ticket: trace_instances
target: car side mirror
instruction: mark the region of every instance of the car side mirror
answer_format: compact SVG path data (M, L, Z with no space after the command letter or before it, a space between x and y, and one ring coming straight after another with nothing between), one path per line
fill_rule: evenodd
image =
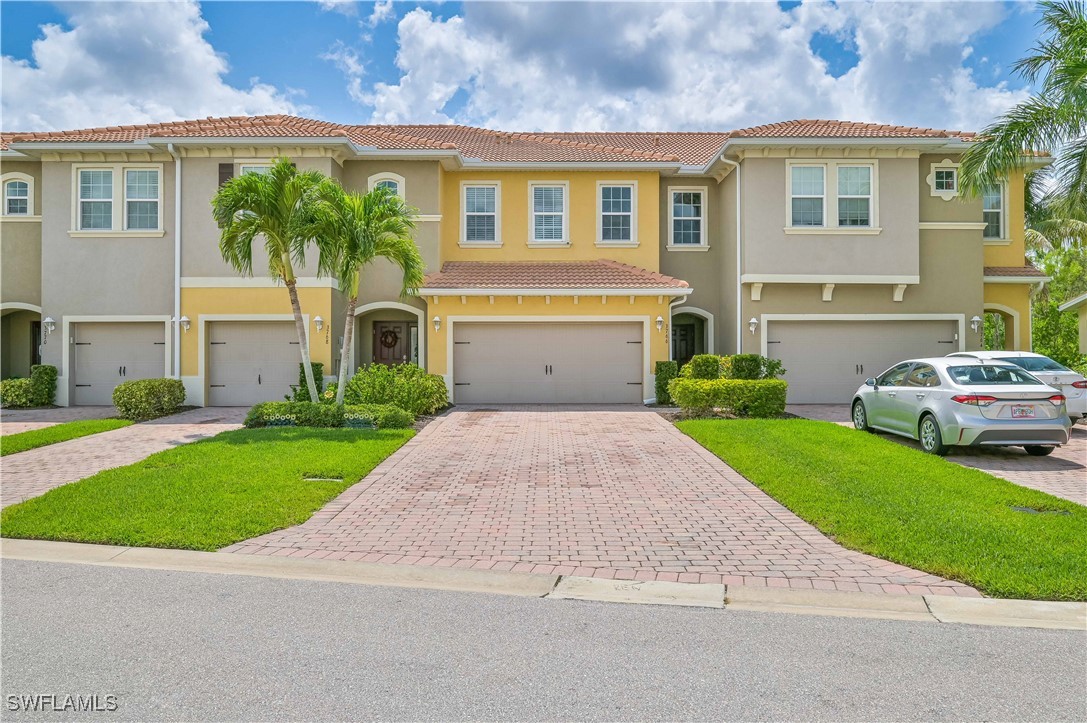
M877 387L877 383L875 378L869 378L865 380L865 385L868 386L875 388Z

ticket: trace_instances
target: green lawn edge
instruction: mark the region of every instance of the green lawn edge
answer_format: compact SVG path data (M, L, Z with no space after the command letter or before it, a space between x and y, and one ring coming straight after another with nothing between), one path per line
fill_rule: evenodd
M356 483L416 434L411 430L382 430L270 428L234 430L158 453L132 465L107 470L4 509L0 516L0 537L211 551L306 521L325 504Z
M824 421L797 420L686 420L675 425L785 507L845 547L966 584L997 598L1087 601L1087 507L900 445L890 440ZM1033 508L1047 514L1017 512L1013 507Z
M134 423L128 420L109 418L103 419L81 420L63 423L40 429L0 436L0 456L6 456L90 435L122 428Z

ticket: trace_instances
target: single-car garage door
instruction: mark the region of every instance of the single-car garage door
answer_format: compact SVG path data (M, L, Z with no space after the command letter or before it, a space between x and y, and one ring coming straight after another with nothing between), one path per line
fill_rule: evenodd
M789 382L788 403L849 403L858 387L869 377L875 377L899 361L912 358L944 356L959 349L957 338L958 324L953 321L768 321L767 326L767 356L781 360L786 370L785 379Z
M265 401L281 401L291 391L290 387L298 382L301 358L296 330L293 322L264 321L223 321L208 323L207 373L208 379L208 406L248 406Z
M165 359L166 325L161 322L128 322L86 323L72 324L73 332L72 363L74 385L71 403L75 405L111 405L114 388L122 382L149 378L161 378L165 376Z
M453 372L454 380L454 401L458 403L637 403L643 402L643 325L638 323L459 323L454 326Z

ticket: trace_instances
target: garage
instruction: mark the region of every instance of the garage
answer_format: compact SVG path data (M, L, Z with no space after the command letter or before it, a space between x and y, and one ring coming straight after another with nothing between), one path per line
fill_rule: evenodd
M208 343L207 351L208 406L248 406L265 401L282 401L298 381L301 359L297 333L293 322L271 321L215 321L207 324Z
M644 343L641 323L575 322L554 323L546 322L502 323L457 323L453 331L453 368L454 398L457 403L643 403Z
M71 401L72 405L111 405L113 392L116 386L125 381L166 377L166 325L161 322L106 322L100 323L77 323L72 325L72 351L73 387Z
M958 322L949 320L793 321L772 320L767 322L767 356L781 360L787 372L784 378L789 382L788 403L849 403L855 391L867 378L876 376L894 364L905 359L944 356L959 349L958 336Z

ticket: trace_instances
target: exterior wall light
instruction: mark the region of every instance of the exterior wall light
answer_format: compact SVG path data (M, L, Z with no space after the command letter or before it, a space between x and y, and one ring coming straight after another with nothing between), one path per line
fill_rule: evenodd
M656 319L656 329L660 332L663 327L664 321L663 316L659 315Z
M759 320L753 317L748 321L748 326L751 334L754 335L759 324Z
M982 319L978 316L974 315L970 321L973 332L977 333L982 323Z
M43 321L43 327L47 336L52 333L55 329L55 320L51 317L46 317Z
M183 316L179 318L179 323L183 330L187 332L191 326L191 321L187 316Z
M439 332L441 324L441 320L439 316L436 316L432 319L435 332Z
M322 317L318 315L314 319L314 323L316 328L318 332L322 331L324 325L324 321Z

